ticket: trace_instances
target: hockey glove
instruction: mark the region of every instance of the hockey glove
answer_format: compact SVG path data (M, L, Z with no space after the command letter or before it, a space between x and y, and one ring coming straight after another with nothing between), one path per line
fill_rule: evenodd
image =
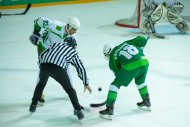
M64 41L67 45L72 47L72 48L76 49L77 45L76 41L74 37L66 37L64 40Z
M33 45L37 45L37 43L41 35L40 35L38 31L34 30L33 34L31 35L29 39L30 39L30 40Z
M92 90L90 86L91 85L85 85L84 88L84 93L87 89L91 95L92 92Z
M178 1L177 0L171 8L171 11L177 14L179 14L183 12L184 6L183 4L182 4Z
M155 10L157 6L153 3L149 3L151 2L147 3L146 7L142 10L143 16L146 17L150 16L154 11Z

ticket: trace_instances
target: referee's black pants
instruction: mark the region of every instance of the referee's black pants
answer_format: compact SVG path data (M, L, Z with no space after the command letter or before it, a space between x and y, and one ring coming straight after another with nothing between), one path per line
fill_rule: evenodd
M40 67L39 79L35 89L34 94L32 100L32 104L36 106L41 97L43 91L47 83L49 77L51 77L57 81L63 88L69 96L70 99L73 106L75 110L80 110L81 108L80 104L79 104L77 95L75 90L72 86L68 75L66 71L62 68L56 65L52 64L44 63L45 64L41 64Z

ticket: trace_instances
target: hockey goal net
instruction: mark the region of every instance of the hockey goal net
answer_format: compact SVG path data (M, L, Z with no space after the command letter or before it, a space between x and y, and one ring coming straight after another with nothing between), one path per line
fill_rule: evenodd
M141 0L134 0L136 3L136 7L134 11L133 12L132 16L128 18L122 19L116 21L115 24L119 26L133 28L139 28L140 24L141 16L141 9L144 7L141 7L143 3L142 4Z
M139 28L140 26L140 22L143 21L143 17L144 18L141 14L141 12L144 8L144 4L143 0L134 0L135 3L136 1L136 7L133 8L135 8L132 15L128 18L122 19L116 21L115 24L119 26L133 28ZM178 0L184 5L184 9L181 17L188 21L190 21L190 18L189 11L188 7L185 6L190 5L190 0Z

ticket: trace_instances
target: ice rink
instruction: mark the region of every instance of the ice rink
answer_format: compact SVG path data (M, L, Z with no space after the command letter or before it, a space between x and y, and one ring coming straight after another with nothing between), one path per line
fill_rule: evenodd
M0 127L109 127L189 127L190 125L190 71L190 33L182 36L175 27L167 23L161 23L156 26L157 32L166 35L166 39L162 39L150 38L144 51L150 62L150 66L146 81L148 85L152 107L152 111L148 112L137 110L136 103L142 100L133 81L128 87L122 87L119 92L115 106L115 110L113 120L109 121L99 118L99 111L106 107L92 108L90 112L84 112L85 118L81 123L73 113L73 109L69 99L65 92L57 82L50 78L44 91L46 102L43 107L38 107L36 112L31 115L29 109L38 74L37 54L36 47L30 43L29 38L33 30L33 22L35 18L42 16L52 19L63 21L72 16L77 16L81 22L81 28L77 34L78 42L77 50L86 68L89 79L93 92L90 95L87 90L84 94L82 81L78 78L75 69L72 68L73 81L81 104L88 107L90 103L96 103L103 102L106 98L107 93L110 83L114 80L114 75L109 69L107 61L104 58L102 52L103 45L108 42L120 43L126 40L131 39L139 35L147 36L140 33L138 29L133 29L125 28L114 25L115 20L129 17L132 15L135 5L134 0L118 0L114 1L94 3L82 4L41 7L32 7L26 15L22 16L5 16L0 18ZM14 10L1 10L1 13L9 13L22 12L24 9L18 9ZM97 91L100 86L102 87L102 92ZM189 13L190 9L185 8Z

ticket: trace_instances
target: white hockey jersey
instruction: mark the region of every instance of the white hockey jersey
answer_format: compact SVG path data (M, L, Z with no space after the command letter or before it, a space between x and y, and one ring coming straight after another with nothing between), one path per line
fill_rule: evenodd
M75 38L76 41L76 37L73 33L73 35L68 35L66 31L65 30L66 23L54 20L55 21L46 18L44 17L39 17L41 18L37 18L34 22L35 22L34 25L35 29L37 29L42 31L42 37L39 39L38 44L38 48L39 46L42 51L43 51L48 48L50 47L50 45L56 42L60 43L64 43L64 39L67 37L71 36ZM40 29L44 29L42 30Z

